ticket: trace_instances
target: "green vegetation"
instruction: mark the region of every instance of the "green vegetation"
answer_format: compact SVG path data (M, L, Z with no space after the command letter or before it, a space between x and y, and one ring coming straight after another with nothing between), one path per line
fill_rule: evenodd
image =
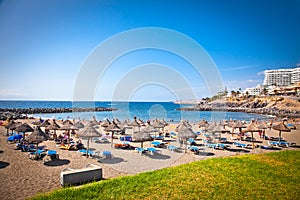
M80 187L72 187L58 190L51 193L38 196L33 199L132 199L300 199L300 151L282 151L256 155L247 155L225 158L214 158L174 167L151 172L143 173L137 175L117 178L97 182Z

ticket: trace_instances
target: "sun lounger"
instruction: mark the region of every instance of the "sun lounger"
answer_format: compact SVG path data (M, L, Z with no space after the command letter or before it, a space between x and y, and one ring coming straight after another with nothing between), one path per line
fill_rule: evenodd
M151 147L146 149L148 151L153 155L155 154L153 153L158 153L158 150L155 148Z
M187 143L191 145L195 145L196 143L194 139L193 138L189 138L187 142Z
M135 152L136 151L141 155L147 151L147 149L145 148L141 148L137 147L139 148L135 148Z
M168 145L167 148L169 150L174 151L178 150L178 147L177 147L173 145Z
M106 158L111 158L109 159L113 158L111 151L103 151L102 154L103 157Z
M200 153L198 152L203 151L206 150L204 148L200 148L196 146L188 146L187 148L192 151L196 153Z
M284 146L289 147L290 144L288 142L282 141L268 141L268 144L271 146L278 146L276 147Z
M236 142L234 142L233 145L237 147L245 148L249 147L249 144L240 143Z
M151 142L151 145L157 148L161 147L161 148L165 146L165 144L167 143L158 141L155 141Z
M227 142L227 138L220 138L219 141L221 142L225 142L223 143Z
M88 152L88 156L91 156L92 157L99 154L100 152L99 151L95 152L90 150L87 151L86 149L82 149L78 150L78 152L84 155L86 155Z
M45 152L45 150L39 150L41 149L38 150L34 152L30 152L29 154L29 158L32 159L38 159L42 158L42 154L43 156Z

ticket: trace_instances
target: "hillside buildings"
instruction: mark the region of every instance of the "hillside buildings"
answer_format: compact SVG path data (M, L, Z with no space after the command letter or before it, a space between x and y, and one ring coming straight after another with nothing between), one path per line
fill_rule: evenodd
M300 82L300 67L296 67L298 68L283 69L271 70L265 70L265 76L264 80L263 85L268 86L288 86L294 83L299 82Z

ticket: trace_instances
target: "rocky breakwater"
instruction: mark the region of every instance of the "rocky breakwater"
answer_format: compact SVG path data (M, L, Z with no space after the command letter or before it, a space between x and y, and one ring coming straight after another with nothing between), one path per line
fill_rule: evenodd
M62 113L81 112L95 112L112 111L116 110L115 108L97 107L93 108L0 108L0 120L4 120L8 118L8 117L12 117L14 119L22 119L26 118L26 115L36 114L43 113Z
M191 111L220 111L235 112L256 113L256 114L273 115L279 117L285 117L300 118L300 112L296 109L292 109L296 107L283 107L279 103L275 101L275 102L260 101L256 100L258 101L254 101L232 102L227 101L209 102L211 103L193 105L189 107L186 107L178 108L178 110Z

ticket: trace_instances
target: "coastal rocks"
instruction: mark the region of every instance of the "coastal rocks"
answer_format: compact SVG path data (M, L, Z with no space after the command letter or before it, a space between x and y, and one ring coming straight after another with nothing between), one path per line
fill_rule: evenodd
M94 108L0 108L0 120L5 120L6 118L11 117L14 119L22 119L26 118L26 115L30 114L49 113L61 113L80 112L96 112L109 111L113 111L117 109L113 108L97 107L96 107Z
M215 102L204 104L199 105L195 105L188 107L179 108L176 110L193 111L216 111L237 112L254 113L258 114L271 115L279 117L292 117L296 118L300 117L300 112L295 110L287 109L280 109L276 107L276 103L270 103L274 106L270 106L267 102L263 101L257 101L240 103L234 102L227 102L223 101L225 102L219 102L213 103Z

